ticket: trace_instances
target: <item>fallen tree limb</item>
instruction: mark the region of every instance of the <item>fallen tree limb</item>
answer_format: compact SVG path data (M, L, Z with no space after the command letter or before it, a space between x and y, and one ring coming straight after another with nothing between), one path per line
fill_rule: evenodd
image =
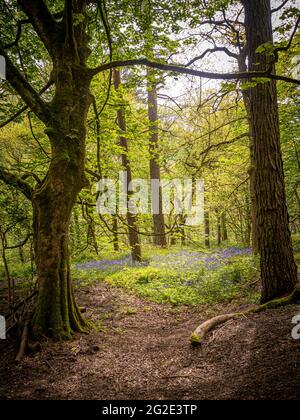
M275 299L257 307L241 312L231 313L217 316L206 321L198 326L193 332L190 337L190 342L194 345L200 345L207 334L217 326L222 324L232 319L246 316L253 313L258 313L268 309L275 309L284 306L300 302L300 288L296 288L294 292L287 296L281 298Z
M16 362L20 362L23 358L26 350L28 341L29 329L30 321L26 319L22 335L20 347L19 351L15 359Z

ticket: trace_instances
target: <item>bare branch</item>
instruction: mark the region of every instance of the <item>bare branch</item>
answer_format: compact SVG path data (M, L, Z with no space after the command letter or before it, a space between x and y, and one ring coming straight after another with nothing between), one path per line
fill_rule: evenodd
M177 65L151 61L145 58L139 59L119 60L103 64L93 69L89 69L92 76L112 68L123 67L127 67L141 65L165 71L169 71L208 79L221 80L247 80L255 78L263 78L275 80L279 80L295 84L300 85L300 80L295 79L285 76L277 75L271 73L271 69L264 71L241 72L237 73L218 73L196 70L187 68L183 65Z
M273 8L271 11L271 13L275 13L282 9L288 2L290 0L284 0L282 4L276 8Z
M110 62L112 62L113 56L113 47L110 28L107 18L106 8L105 7L105 3L102 4L102 0L97 0L97 4L100 12L100 16L104 27L107 39L109 50L109 58ZM112 69L110 69L108 84L107 92L105 100L98 114L101 115L105 108L108 102L110 95L111 88L112 82Z
M197 61L202 59L208 54L216 52L223 52L227 54L227 55L236 59L238 59L238 54L231 52L228 48L224 47L216 47L214 48L208 49L205 51L200 55L195 57L186 64L185 66L188 67Z
M248 133L244 133L230 140L221 142L216 144L213 144L209 146L198 155L200 156L205 155L213 149L232 144L237 141L243 138L248 137L249 137L249 133L247 132Z
M30 129L32 136L38 145L40 149L44 154L47 158L48 159L50 159L50 155L44 148L37 137L34 132L31 118L30 114L30 110L28 113L28 120L30 128Z
M33 236L31 233L29 234L27 234L26 238L22 241L20 242L16 245L10 246L6 246L5 249L11 249L9 250L19 248L23 246L28 242L29 238Z
M277 52L282 51L287 51L291 46L294 38L297 32L298 28L300 24L300 15L299 15L294 28L288 43L286 46L282 47L275 48Z

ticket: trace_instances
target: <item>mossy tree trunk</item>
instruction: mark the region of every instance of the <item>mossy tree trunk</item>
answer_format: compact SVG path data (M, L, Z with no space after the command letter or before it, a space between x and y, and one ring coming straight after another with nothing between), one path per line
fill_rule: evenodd
M60 69L59 76L65 75L64 83L61 89L57 88L53 104L53 111L57 117L53 126L49 126L46 131L49 137L52 147L52 158L49 170L43 184L34 193L32 199L34 214L34 227L35 251L39 291L37 308L33 318L33 330L36 335L43 334L57 338L70 337L71 331L84 331L85 323L74 300L70 276L68 244L69 232L69 226L73 207L79 192L86 183L84 168L85 148L85 119L90 102L88 83L83 83L84 76L79 74L70 80L69 90L66 85L68 73L66 69ZM81 92L81 97L76 92Z
M261 301L263 303L283 295L292 291L297 281L297 268L294 260L286 201L282 157L281 152L277 96L276 82L273 80L268 82L259 83L248 89L251 135L253 143L255 195L256 210L255 208L257 240L260 256L262 287ZM267 43L273 43L270 0L242 0L245 7L245 22L250 71L264 70L269 66L267 54L257 52L257 47Z
M83 187L88 184L85 174L85 151L86 123L87 115L92 99L89 89L91 77L86 66L86 60L89 54L87 45L88 39L85 31L87 21L85 12L86 2L70 2L66 1L62 27L56 27L57 32L40 34L45 38L45 44L53 59L53 66L52 77L55 87L54 97L48 107L44 122L46 126L45 132L51 145L51 162L46 176L43 182L32 194L33 214L34 243L38 282L38 299L36 309L32 319L32 331L36 337L44 335L58 339L69 338L73 332L86 330L87 325L80 312L75 302L71 282L68 245L69 241L69 227L73 208L78 194ZM37 8L42 7L34 1L32 7L26 3L24 7L33 18L37 18ZM77 26L73 27L73 13L81 14L84 18ZM47 14L48 24L56 25ZM44 26L43 31L50 31L50 27Z

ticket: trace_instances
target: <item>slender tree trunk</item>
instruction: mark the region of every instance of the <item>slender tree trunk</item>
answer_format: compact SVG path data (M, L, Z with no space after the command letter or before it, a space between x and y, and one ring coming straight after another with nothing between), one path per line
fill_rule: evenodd
M242 92L243 100L246 111L249 128L249 139L250 161L249 175L250 177L250 186L251 208L251 239L252 251L255 256L258 252L257 225L256 207L255 182L255 166L256 168L254 157L253 125L251 120L252 116L250 108L249 95L249 91L243 90ZM239 72L247 72L246 55L243 53L238 60Z
M150 137L149 141L150 161L151 196L153 220L153 240L155 245L163 247L167 246L162 200L162 189L160 185L161 178L160 171L158 145L158 114L157 91L156 83L151 79L155 76L152 71L148 69L147 74L148 109L148 116L150 124ZM157 184L155 188L155 183Z
M81 235L80 228L79 217L78 212L76 206L73 210L74 229L75 244L75 248L77 251L80 247L81 241Z
M185 222L183 219L183 221L180 225L180 233L181 241L181 245L184 246L186 245L186 237L185 226Z
M221 236L223 241L227 241L228 239L228 233L227 226L226 213L224 212L222 212L221 219Z
M297 268L294 260L286 201L282 158L281 153L276 82L270 81L266 83L260 83L248 90L249 100L250 120L252 131L255 178L255 198L256 206L257 236L261 265L262 291L261 301L265 302L290 292L294 289L297 279ZM273 42L270 0L243 0L245 8L245 18L246 34L249 58L249 71L265 70L268 65L266 55L256 53L258 47L263 44Z
M204 216L204 229L205 241L205 245L208 249L210 246L210 223L209 212L207 211L205 211Z
M25 263L24 252L23 246L19 246L21 247L18 247L19 256L20 260L20 261L23 265Z
M23 265L25 262L24 250L24 246L20 246L19 245L18 250L20 261ZM19 237L23 236L22 235L22 234L21 230L17 230L19 231L17 232Z
M255 221L253 218L254 213L253 210L253 202L251 198L251 193L249 197L247 193L245 203L246 216L245 219L245 245L247 246L251 246L252 244L252 250L255 255L257 254L257 249L254 249L253 244L253 239L254 231L253 226L253 221ZM250 180L250 184L251 186L251 182Z
M8 299L9 305L12 305L14 301L14 283L11 277L7 260L6 253L7 239L6 241L5 233L1 233L0 236L1 236L2 248L2 258L4 266L7 283L8 289Z
M132 194L129 188L132 181L132 175L130 163L128 156L128 145L127 140L125 136L121 134L120 137L120 145L124 151L122 154L122 165L126 171L127 179L127 183L126 187L127 191L127 213L128 235L129 242L131 250L132 260L137 262L141 261L141 247L138 233L137 228L137 219L136 215L130 212L128 208L128 203ZM126 133L126 124L124 110L120 108L117 112L118 125L120 129L121 133ZM121 84L121 76L119 70L113 69L114 86L117 91Z
M99 249L97 241L96 233L95 224L94 220L89 211L88 205L87 207L86 205L85 211L85 215L84 217L87 223L87 239L89 244L93 247L96 254L97 255L99 255ZM84 213L84 207L83 209L83 215Z
M176 244L176 238L174 234L175 233L172 233L170 241L170 245L173 246L177 245Z
M113 217L112 229L113 231L113 245L114 251L119 252L120 248L119 247L118 230L118 220L116 215L111 216Z
M217 215L217 245L220 246L221 244L221 219L220 215Z

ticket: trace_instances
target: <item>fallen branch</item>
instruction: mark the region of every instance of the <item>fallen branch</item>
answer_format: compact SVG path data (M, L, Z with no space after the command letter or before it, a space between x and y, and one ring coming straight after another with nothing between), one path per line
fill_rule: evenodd
M20 347L19 351L15 359L16 362L20 362L23 358L27 347L29 330L30 321L26 319L22 335Z
M207 334L217 326L222 324L232 319L241 317L245 317L249 314L261 312L268 309L276 309L276 308L292 304L297 304L300 300L300 288L296 288L294 292L291 294L282 298L275 299L271 301L257 307L248 310L244 312L239 312L221 315L217 316L206 321L198 326L193 332L190 337L190 342L194 345L200 345Z

